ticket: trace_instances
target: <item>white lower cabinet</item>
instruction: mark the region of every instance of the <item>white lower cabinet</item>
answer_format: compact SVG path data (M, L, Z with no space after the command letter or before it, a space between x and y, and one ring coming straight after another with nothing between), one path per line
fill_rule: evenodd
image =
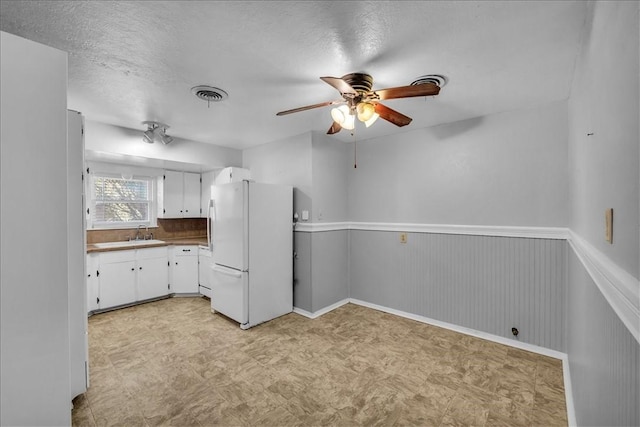
M172 247L171 266L171 292L178 294L199 294L198 269L198 246L192 245L177 245Z
M89 310L94 311L167 295L169 291L169 271L167 247L159 247L131 250L113 251L88 254L87 259L88 273L87 278Z
M99 309L106 308L129 303L136 301L136 271L135 250L125 251L107 252L100 254L100 263L98 276L99 284Z
M87 280L87 311L92 312L99 309L99 283L97 273L98 275L99 263L99 253L89 253L86 258L87 266L86 264Z
M198 261L199 269L199 290L200 294L204 295L211 298L212 275L211 264L211 252L208 250L199 249Z
M137 251L137 272L138 276L137 281L137 300L144 300L164 296L169 294L169 274L167 248L165 247L156 248L142 249Z

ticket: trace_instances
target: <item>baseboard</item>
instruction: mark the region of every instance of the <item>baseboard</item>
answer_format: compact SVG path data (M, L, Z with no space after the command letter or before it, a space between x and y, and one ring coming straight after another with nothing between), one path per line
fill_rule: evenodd
M575 414L575 408L573 398L572 386L570 373L570 369L568 355L564 354L562 358L563 368L563 376L565 395L567 415L568 427L577 427L577 422Z
M314 319L319 317L333 310L350 302L350 299L344 299L313 313L296 307L293 308L293 312L297 314L301 315L310 319Z

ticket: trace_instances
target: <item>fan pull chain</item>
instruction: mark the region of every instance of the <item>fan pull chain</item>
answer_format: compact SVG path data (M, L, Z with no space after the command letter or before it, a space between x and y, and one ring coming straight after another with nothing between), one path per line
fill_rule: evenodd
M357 139L355 133L355 127L351 134L354 138L354 169L358 168L357 167Z

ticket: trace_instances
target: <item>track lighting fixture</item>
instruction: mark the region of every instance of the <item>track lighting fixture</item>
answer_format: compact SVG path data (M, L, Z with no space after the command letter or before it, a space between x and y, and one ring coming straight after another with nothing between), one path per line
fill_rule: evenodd
M166 130L170 127L167 125L159 122L153 121L143 121L142 124L147 125L148 129L143 133L143 141L149 143L153 143L157 141L161 142L166 145L171 143L174 139L172 137L167 135Z

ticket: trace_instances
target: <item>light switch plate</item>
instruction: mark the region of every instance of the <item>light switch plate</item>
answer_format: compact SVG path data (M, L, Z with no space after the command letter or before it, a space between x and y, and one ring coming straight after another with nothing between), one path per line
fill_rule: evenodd
M303 210L302 213L302 220L304 221L308 221L309 217L309 211L305 210Z
M612 244L613 242L613 208L609 208L605 210L605 238L608 243Z
M407 233L401 233L400 236L400 242L403 243L407 243Z

